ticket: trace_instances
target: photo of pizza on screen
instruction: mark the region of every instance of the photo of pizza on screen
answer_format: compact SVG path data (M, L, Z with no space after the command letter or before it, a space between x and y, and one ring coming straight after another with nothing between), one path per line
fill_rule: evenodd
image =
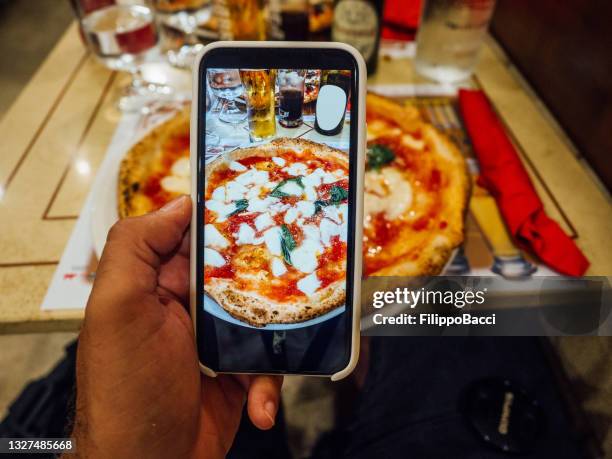
M347 239L349 214L350 72L295 69L207 69L206 155L203 221L204 309L211 314L239 325L279 329L305 326L336 316L344 311L346 292Z

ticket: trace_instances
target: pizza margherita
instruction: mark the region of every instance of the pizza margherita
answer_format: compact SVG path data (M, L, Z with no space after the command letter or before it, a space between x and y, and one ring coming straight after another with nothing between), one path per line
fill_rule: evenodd
M204 215L204 284L206 292L233 316L256 326L274 323L295 323L314 318L344 304L345 300L348 206L348 156L342 152L324 145L300 139L279 138L267 144L235 150L207 164Z
M367 94L367 138L368 144L365 180L364 213L364 244L363 248L364 274L368 276L422 276L439 274L449 259L453 251L463 240L464 216L470 189L470 184L464 159L455 145L431 125L421 120L418 110L413 106L404 106L380 96Z

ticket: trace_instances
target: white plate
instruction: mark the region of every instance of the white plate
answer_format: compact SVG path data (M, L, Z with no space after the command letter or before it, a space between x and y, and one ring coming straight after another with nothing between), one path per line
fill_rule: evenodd
M122 155L115 158L110 158L103 168L101 168L92 189L93 193L91 219L94 249L99 260L106 241L108 232L114 223L119 219L117 209L117 181Z

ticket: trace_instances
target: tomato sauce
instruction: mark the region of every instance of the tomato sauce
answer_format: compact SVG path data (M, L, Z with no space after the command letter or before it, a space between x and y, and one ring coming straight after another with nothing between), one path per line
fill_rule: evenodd
M289 301L304 296L304 294L297 287L297 279L289 279L279 285L275 283L261 284L259 285L260 293L273 300L281 302Z
M189 135L175 135L165 140L162 146L162 149L164 153L162 157L162 164L167 169L171 168L176 160L182 157L189 157L190 140Z
M379 245L383 246L384 244L388 243L397 236L400 230L399 225L386 219L384 213L378 213L372 217L372 229L367 232L368 239L368 244L377 246Z
M152 202L154 209L158 209L171 200L171 195L167 192L161 187L161 180L164 176L161 172L156 174L152 175L148 178L143 187L143 194L149 198Z
M232 266L228 261L223 267L218 267L206 266L204 271L204 275L205 283L207 278L228 278L230 279L234 277L234 272Z
M287 226L293 238L297 245L301 244L304 238L304 234L302 229L299 224L293 223L288 225Z
M429 179L427 183L427 189L430 191L438 191L440 188L442 184L442 175L439 169L433 169L430 174Z
M252 157L243 158L237 161L239 163L247 167L258 164L258 163L268 161L271 159L269 158L258 156L250 156Z
M260 214L258 213L239 213L227 219L229 220L228 232L233 233L238 232L239 228L242 223L246 223L254 227L254 222L255 218Z

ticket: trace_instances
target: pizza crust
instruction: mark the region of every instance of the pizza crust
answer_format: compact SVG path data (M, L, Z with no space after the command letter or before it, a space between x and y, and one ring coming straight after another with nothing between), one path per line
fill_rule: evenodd
M219 278L208 278L205 283L205 291L232 316L253 326L262 327L268 324L286 324L303 322L325 314L345 303L345 281L337 281L318 291L313 295L303 300L294 300L285 304L274 301L250 291L240 291L231 280Z
M266 144L253 147L241 148L231 151L224 155L220 156L207 165L205 174L206 180L218 169L227 165L232 161L234 161L253 156L267 157L271 158L279 155L279 149L289 149L300 152L304 150L309 149L316 156L322 159L326 159L330 157L348 167L348 157L346 153L323 144L321 144L304 139L296 138L286 138L278 138Z
M142 215L151 212L154 208L153 203L142 191L142 186L160 161L163 155L162 147L164 140L174 135L189 132L189 108L185 108L181 113L157 126L129 149L120 165L118 180L117 198L119 218Z
M417 130L422 126L423 122L420 116L417 108L411 105L405 106L400 105L396 102L388 98L369 92L366 97L367 117L371 117L386 120L398 125L403 130L409 133Z

